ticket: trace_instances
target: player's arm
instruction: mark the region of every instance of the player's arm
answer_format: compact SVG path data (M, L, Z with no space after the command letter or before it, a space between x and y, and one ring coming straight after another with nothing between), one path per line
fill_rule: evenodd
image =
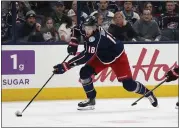
M67 62L64 62L60 64L58 64L53 67L54 69L53 73L54 72L56 74L62 74L66 72L68 70L69 70L74 67L79 65L84 64L94 55L89 53L88 54L85 50L78 55Z
M71 55L76 55L76 51L77 53L79 43L78 38L78 33L77 35L78 31L78 27L77 29L76 27L72 29L72 34L71 39L67 48L67 52Z
M179 78L179 66L173 69L168 72L167 72L166 76L167 78L166 82L174 81L175 80Z
M71 67L72 67L84 64L94 55L85 51L87 50L85 50L80 53L80 54L68 61L68 63L70 66Z
M70 40L69 44L67 48L67 52L71 55L76 55L79 43L79 42L78 38L79 40L82 35L83 37L82 24L78 25L80 26L76 26L72 29L71 42Z

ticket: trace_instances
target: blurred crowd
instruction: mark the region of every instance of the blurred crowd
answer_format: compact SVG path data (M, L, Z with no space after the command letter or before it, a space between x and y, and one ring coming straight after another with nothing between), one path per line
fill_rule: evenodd
M98 19L98 25L101 26L110 33L117 38L123 41L164 41L179 40L179 2L169 1L150 1L152 2L144 1L100 1L96 2L95 1L91 2L81 2L82 6L81 9L84 16L93 15L97 17Z
M66 34L70 34L71 30L71 29L77 22L76 12L77 10L77 2L75 1L39 1L40 2L32 1L19 1L21 2L16 2L16 26L15 30L16 38L18 41L25 42L58 42L65 39L64 35ZM10 2L4 1L6 2L2 2L2 20L1 18L2 23L1 27L3 31L1 36L3 41L4 40L9 40L12 36L13 33L12 28L13 30L12 21L12 14L14 10L12 8L12 2Z
M171 1L150 1L152 2L144 1L79 1L27 1L23 1L15 2L15 13L13 12L12 3L14 2L6 1L2 1L2 5L1 30L1 35L2 43L12 39L13 33L13 22L12 18L14 13L16 16L15 34L17 41L24 42L58 42L62 41L69 42L71 36L73 32L73 28L82 23L89 16L96 16L98 23L98 25L102 27L111 34L118 39L124 41L172 41L179 40L179 2Z

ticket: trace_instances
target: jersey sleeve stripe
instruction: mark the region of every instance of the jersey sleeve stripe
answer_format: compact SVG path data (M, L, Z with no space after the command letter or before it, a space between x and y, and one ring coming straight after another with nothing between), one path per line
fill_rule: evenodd
M83 56L69 63L70 64L74 63L80 60L86 56L84 54Z
M107 39L108 37L115 45L116 43L116 42L111 36L107 35Z

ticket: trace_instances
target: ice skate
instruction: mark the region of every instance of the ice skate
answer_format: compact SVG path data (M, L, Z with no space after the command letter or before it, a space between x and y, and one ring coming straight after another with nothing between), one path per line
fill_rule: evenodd
M174 108L178 109L179 103L178 101L176 104L176 107Z
M151 92L145 96L148 98L151 103L153 107L158 107L158 101L154 94L152 93L154 92Z
M76 109L81 110L91 110L95 109L95 99L88 99L79 103L78 104L78 108Z

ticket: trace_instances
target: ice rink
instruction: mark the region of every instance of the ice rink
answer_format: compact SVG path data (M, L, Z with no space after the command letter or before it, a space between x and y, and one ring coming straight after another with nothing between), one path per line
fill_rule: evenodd
M2 102L2 126L5 127L64 127L75 127L79 126L98 127L140 127L144 126L149 127L155 126L166 127L178 127L178 109L175 109L176 102L178 101L178 97L174 98L158 98L159 104L159 108L153 108L149 103L148 99L141 99L135 107L130 105L138 98L132 99L97 99L96 104L95 110L81 111L77 111L77 105L80 100L56 101L38 101L32 102L28 108L24 112L22 117L16 117L14 113L18 110L22 111L28 102Z

